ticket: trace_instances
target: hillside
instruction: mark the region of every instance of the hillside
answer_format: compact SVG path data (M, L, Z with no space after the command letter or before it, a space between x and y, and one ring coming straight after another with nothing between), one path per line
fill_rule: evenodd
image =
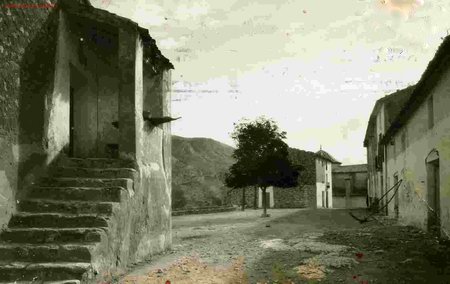
M172 172L173 179L172 183L173 197L173 208L206 206L211 205L220 205L226 190L223 184L222 179L225 173L233 162L232 156L233 148L227 145L208 138L186 138L172 135L172 162L173 167Z
M173 208L188 207L194 207L214 205L220 205L227 190L222 181L224 174L233 163L232 155L234 148L209 138L186 138L173 135L172 140L173 182L172 181L173 199ZM314 153L293 148L289 148L289 153L291 161L297 165L301 165L303 169L299 177L301 186L307 184L315 184L315 174Z

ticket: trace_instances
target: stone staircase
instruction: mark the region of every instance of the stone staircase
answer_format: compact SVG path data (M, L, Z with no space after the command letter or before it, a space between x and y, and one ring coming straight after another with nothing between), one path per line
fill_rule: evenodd
M96 272L95 263L99 246L104 242L110 226L111 218L115 208L120 207L120 202L128 198L133 190L133 185L136 172L131 162L113 159L69 159L56 168L50 177L42 179L31 188L26 198L17 202L18 209L16 214L12 216L7 229L0 234L0 283L78 283L93 282Z

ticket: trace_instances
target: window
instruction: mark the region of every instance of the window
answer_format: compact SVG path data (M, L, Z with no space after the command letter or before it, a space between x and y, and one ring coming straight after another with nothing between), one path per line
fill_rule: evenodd
M406 132L404 129L401 133L401 150L403 153L406 149Z
M433 96L430 96L427 102L428 116L428 127L429 129L433 128L434 124L434 111L433 100Z

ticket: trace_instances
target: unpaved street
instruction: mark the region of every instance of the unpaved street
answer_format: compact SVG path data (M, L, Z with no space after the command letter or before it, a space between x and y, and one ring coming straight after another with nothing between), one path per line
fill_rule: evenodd
M324 210L296 209L270 210L271 218L260 218L261 211L250 209L244 212L235 212L201 215L180 216L173 218L173 251L137 267L121 281L125 283L166 283L167 279L173 283L361 283L450 283L450 249L417 229L396 225L385 219L362 224L350 217L347 210ZM356 211L356 214L363 215L365 211ZM190 256L196 257L192 259L182 258Z

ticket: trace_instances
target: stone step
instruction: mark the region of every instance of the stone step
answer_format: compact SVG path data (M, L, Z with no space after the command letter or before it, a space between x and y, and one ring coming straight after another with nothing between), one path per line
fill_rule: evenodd
M0 243L0 251L1 261L6 262L56 262L60 261L67 262L91 262L91 254L90 250L93 249L93 245L73 244L56 245L52 244L32 244Z
M102 158L70 158L60 163L60 166L67 167L91 168L133 168L136 166L134 161L118 159Z
M13 283L16 281L30 281L34 280L34 283L40 283L43 281L55 281L71 279L80 280L84 278L89 274L93 274L90 272L91 268L90 263L72 263L68 262L54 263L16 263L0 264L0 279L9 283Z
M80 187L44 187L34 186L30 191L27 196L28 198L33 199L40 199L63 200L93 201L116 202L120 202L121 200L122 194L127 194L124 188L120 187L112 187L94 188L90 187L86 188Z
M108 223L106 218L92 214L86 214L72 215L56 213L22 213L24 212L13 215L11 218L8 226L11 228L67 228L100 227L108 228Z
M87 178L79 178L75 177L69 178L64 178L60 177L60 178L55 177L53 178L44 178L39 181L38 185L42 186L55 187L102 187L119 186L131 190L133 189L133 180L126 178L105 179Z
M104 169L98 168L88 168L66 167L60 167L55 170L54 175L56 177L64 177L87 178L128 178L133 180L136 174L136 170L131 168L108 168Z
M62 201L48 200L30 199L20 201L18 205L18 209L20 212L49 213L56 213L79 214L93 214L106 215L108 216L112 214L114 203L110 202L100 202L78 201Z
M0 233L0 240L4 242L12 243L33 243L37 244L52 243L56 244L65 243L96 243L101 241L104 230L96 228L9 228Z

